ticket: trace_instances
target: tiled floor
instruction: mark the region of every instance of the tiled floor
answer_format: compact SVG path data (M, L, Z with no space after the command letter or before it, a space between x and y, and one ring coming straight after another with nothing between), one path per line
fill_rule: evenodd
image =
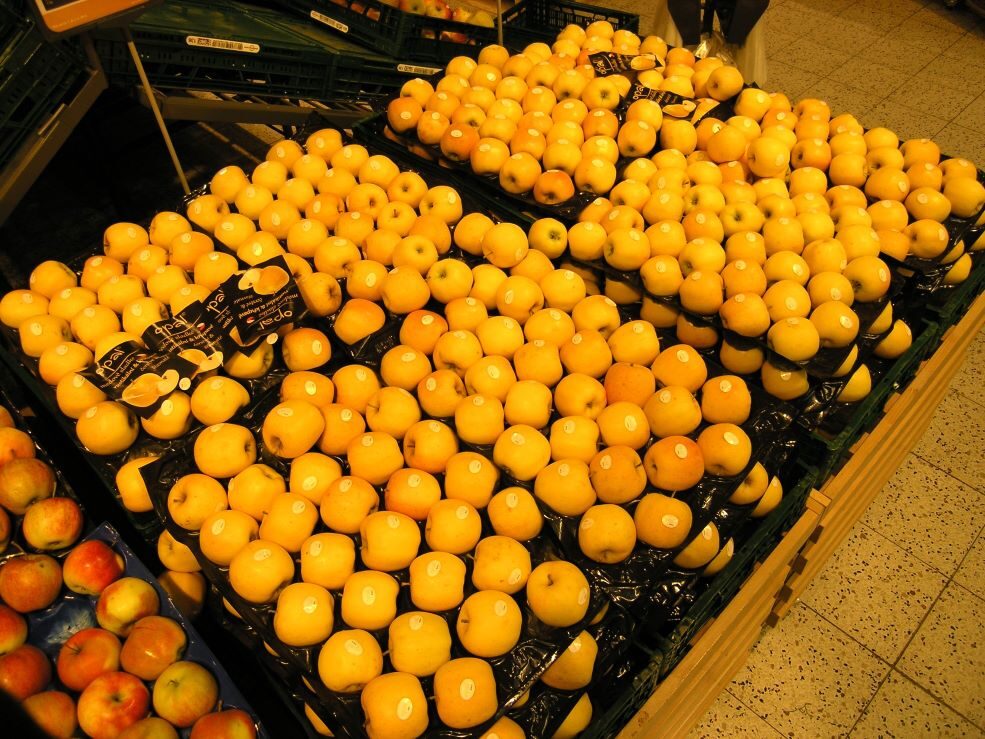
M692 737L964 737L985 737L985 475L985 336L982 332L933 420L930 428L800 602L777 628L767 631L742 670L692 733ZM940 0L772 0L767 18L769 88L795 96L827 99L835 112L853 112L865 126L886 125L905 137L932 136L946 152L964 156L985 167L985 24L971 12L946 10Z
M985 410L979 383L985 371L985 331L978 337L925 435L787 618L763 636L745 665L690 737L860 737L908 739L915 737L985 737L985 520L985 474L956 460L982 460L984 438L966 430L981 425Z

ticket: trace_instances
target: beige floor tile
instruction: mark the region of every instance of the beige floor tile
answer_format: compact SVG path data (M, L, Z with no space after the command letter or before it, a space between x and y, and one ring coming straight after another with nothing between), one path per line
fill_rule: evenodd
M839 16L811 31L810 38L826 47L851 54L855 53L859 48L878 43L880 38L887 32L885 28L877 28Z
M905 737L909 739L937 739L980 738L985 737L983 732L902 675L893 670L850 735L853 739L881 739L885 737Z
M843 9L839 16L845 19L862 23L878 30L883 29L887 31L899 25L921 9L921 5L911 0L881 0L877 2L854 2Z
M941 55L931 61L917 74L930 82L937 80L946 85L980 93L985 92L985 75L968 75L968 61L959 58ZM962 120L955 120L960 124Z
M897 664L897 669L912 679L932 694L977 725L985 725L985 641L982 637L982 624L985 620L985 601L959 585L951 583L934 607Z
M985 496L925 461L910 454L862 518L862 522L923 562L937 569L947 577L953 574L985 523Z
M935 412L929 428L913 449L914 454L934 464L955 477L978 490L985 490L985 457L982 453L982 440L985 436L985 420L979 406L965 399L959 393L953 393L945 397Z
M899 25L892 29L892 38L916 46L932 50L938 54L943 50L953 46L967 31L956 27L948 28L928 25L925 21L919 19L919 13L912 16Z
M794 98L820 79L816 74L802 70L785 63L771 60L768 67L767 83L766 88L771 91L780 91Z
M799 33L799 29L804 29L803 33L806 34L819 23L830 22L838 13L821 3L812 3L808 4L793 2L769 9L767 21L772 25L779 24L788 28L789 33Z
M944 126L934 137L943 154L968 158L974 162L980 168L985 166L985 142L979 129L975 130L962 126L952 122ZM980 126L985 127L985 120Z
M982 332L970 346L965 363L955 376L951 384L951 390L961 393L964 397L977 402L981 405L985 405L985 393L983 389L985 385L985 332Z
M873 655L800 602L777 627L767 631L744 667L729 686L729 691L758 715L786 735L797 737L824 737L842 734L851 728L889 670L889 665Z
M777 27L771 26L765 40L767 57L771 60L775 59L782 62L784 55L789 47L796 43L798 39L796 32L790 33L789 29L781 30Z
M958 83L947 84L941 79L922 71L887 97L887 102L900 104L925 113L950 120L961 113L978 97L976 89L970 89Z
M849 52L833 50L806 37L800 39L794 44L788 48L783 61L793 66L814 73L819 79L826 76L849 60L850 56Z
M980 17L970 11L960 7L951 9L945 8L943 3L928 3L910 18L912 22L943 29L963 33L974 27L980 21Z
M985 531L978 537L968 552L966 557L954 575L953 580L973 592L981 598L985 598Z
M802 601L837 627L890 663L895 661L937 597L947 584L947 578L906 553L889 539L858 523L827 565L802 596Z
M970 33L961 37L952 45L943 49L943 55L965 60L971 65L980 65L983 58L985 58L985 38L979 33L972 34Z
M947 123L946 119L925 113L897 103L884 100L869 109L862 122L869 127L878 126L884 126L894 130L901 139L929 137L933 138Z
M884 40L870 47L859 50L857 54L853 55L859 65L864 66L870 63L877 63L903 70L913 74L917 73L940 54L940 49L930 49L910 43L891 35Z
M689 733L688 739L719 739L725 736L739 736L749 739L775 739L783 735L745 706L727 691L724 691L708 711L701 723Z
M985 92L971 102L954 118L953 123L964 128L976 130L981 130L985 125ZM944 60L951 60L951 57L940 57ZM954 60L958 63L964 63L959 60Z
M855 59L851 59L830 73L828 79L847 86L863 90L871 96L873 104L880 101L906 84L914 77L911 73L892 67L876 63L861 65Z

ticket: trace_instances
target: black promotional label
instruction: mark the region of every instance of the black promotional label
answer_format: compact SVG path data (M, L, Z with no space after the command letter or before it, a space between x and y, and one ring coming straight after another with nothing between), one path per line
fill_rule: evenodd
M162 401L175 389L186 390L190 388L192 378L198 369L196 364L178 355L172 355L156 352L142 346L137 341L129 341L120 344L103 355L95 365L81 373L110 397L130 407L140 417L150 417L160 406Z
M279 256L234 275L222 284L209 296L204 305L206 317L211 316L223 327L223 331L240 347L248 347L272 332L299 319L307 309L286 260Z
M705 117L711 117L726 120L734 114L732 106L721 103L717 101L704 99L700 100L691 99L670 91L659 90L636 83L631 88L627 98L627 105L642 99L653 100L659 104L665 116L682 120L687 120L695 124Z
M642 71L655 68L657 64L655 56L651 54L635 55L626 55L613 52L596 52L588 56L589 62L592 66L597 76L604 76Z
M200 328L197 322L201 315L202 305L199 301L192 304L175 316L152 324L144 332L141 337L146 345L150 348L164 354L177 354L197 366L197 375L216 368L222 364L224 354L229 348L218 334L208 336L204 325Z

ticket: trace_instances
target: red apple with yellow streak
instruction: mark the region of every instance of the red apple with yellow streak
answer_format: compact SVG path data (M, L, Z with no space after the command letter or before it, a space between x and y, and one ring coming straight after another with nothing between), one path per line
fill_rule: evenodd
M82 693L78 700L77 715L80 728L92 739L113 739L128 727L147 715L150 701L150 694L146 686L137 677L124 672L110 672L95 678Z
M112 633L100 628L87 628L73 634L62 646L56 662L58 676L63 685L73 691L82 691L97 677L106 673L119 671L121 645L119 639Z
M82 543L73 548L64 561L62 567L63 580L70 591L84 595L99 595L108 585L122 577L125 570L123 557L102 540L93 539Z
M8 559L0 568L0 598L9 606L22 614L46 608L57 598L62 584L62 572L57 560L47 555L40 554L36 555L30 554Z
M181 658L187 645L187 636L179 623L168 617L154 615L145 617L137 621L123 645L120 655L120 663L123 670L148 681L156 680L164 669Z

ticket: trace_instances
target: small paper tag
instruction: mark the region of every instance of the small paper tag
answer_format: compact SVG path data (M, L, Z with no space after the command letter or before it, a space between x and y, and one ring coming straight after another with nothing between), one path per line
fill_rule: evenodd
M190 46L209 48L255 54L259 53L261 48L258 44L247 42L243 42L207 37L190 35L186 37L186 44Z

